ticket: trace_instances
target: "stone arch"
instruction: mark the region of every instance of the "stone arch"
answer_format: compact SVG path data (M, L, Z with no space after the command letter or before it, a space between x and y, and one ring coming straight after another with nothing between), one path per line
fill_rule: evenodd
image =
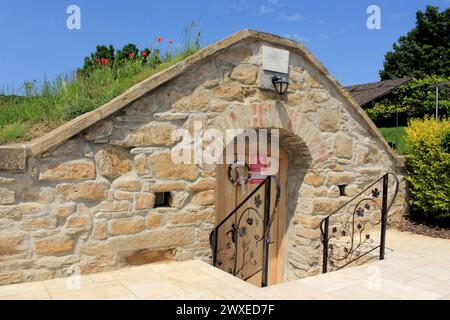
M227 129L241 129L244 134L246 129L279 129L280 146L288 155L288 173L286 194L285 223L284 275L286 281L295 279L297 277L292 275L294 270L300 269L306 272L311 267L307 266L300 266L305 259L302 246L297 245L296 225L300 222L298 218L299 213L306 214L311 211L305 208L309 205L303 202L301 196L301 189L308 173L326 165L328 158L326 141L323 141L320 132L312 121L300 112L293 110L287 110L282 103L273 102L269 103L252 104L245 107L232 107L218 117L211 127L221 132L225 138Z
M244 106L232 107L216 118L211 127L220 131L225 138L226 129L239 129L243 130L250 129L280 129L284 134L286 141L292 141L298 138L310 155L313 168L319 167L328 160L329 156L327 149L327 142L321 137L321 132L311 120L303 113L295 109L289 109L281 102L269 101L271 102L254 103Z

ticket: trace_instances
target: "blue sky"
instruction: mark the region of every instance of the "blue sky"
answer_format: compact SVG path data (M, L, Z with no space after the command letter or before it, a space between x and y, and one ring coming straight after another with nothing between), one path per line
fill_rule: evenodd
M346 85L378 80L378 72L382 66L384 55L398 38L415 25L415 12L429 4L446 8L450 6L450 0L347 0L343 1L329 0L227 0L214 1L200 0L193 1L153 0L118 1L94 0L16 0L0 2L0 89L7 92L18 91L25 80L41 80L46 76L52 79L56 74L70 72L82 64L83 58L91 52L97 44L113 44L117 49L129 42L135 43L142 47L154 45L156 37L172 38L177 45L183 42L183 26L193 20L198 18L202 37L202 45L212 43L242 29L249 28L289 37L302 42L311 50L340 82ZM372 4L379 5L382 15L382 30L370 30L366 27L367 7ZM66 26L67 8L71 3L81 7L81 30L68 30Z

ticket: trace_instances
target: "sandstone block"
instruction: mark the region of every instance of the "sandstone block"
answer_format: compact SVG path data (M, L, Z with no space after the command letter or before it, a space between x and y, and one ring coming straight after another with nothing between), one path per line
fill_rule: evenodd
M121 201L126 200L131 201L133 199L134 195L134 193L121 191L115 191L113 196L114 200Z
M83 229L89 226L90 222L90 219L88 215L82 214L77 214L79 215L74 215L69 217L65 226L68 229Z
M155 204L155 195L152 193L140 193L135 195L135 208L138 210L148 210L153 208Z
M336 132L339 130L340 126L340 113L336 110L321 110L323 111L319 111L319 126L321 131L330 132Z
M174 191L172 192L171 193L171 197L172 196L169 204L171 208L176 208L180 209L184 207L185 206L190 195L188 192L180 191Z
M316 228L313 229L307 228L301 225L297 225L295 228L297 237L298 236L303 237L311 239L317 239L321 237L321 233L320 229Z
M317 187L322 186L324 182L324 177L320 175L313 173L309 173L305 176L304 181L305 183L312 186Z
M95 179L95 167L93 162L85 160L77 160L61 163L57 163L45 166L43 168L39 176L39 181L52 181L75 180L80 180Z
M56 190L59 195L66 201L75 201L84 200L97 201L102 200L106 198L109 185L107 182L85 182L78 184L61 184L56 186Z
M200 224L205 222L212 223L214 218L214 212L211 210L201 212L197 213L193 212L177 212L177 213L170 216L169 221L172 224L193 225Z
M353 142L352 138L346 135L342 134L338 134L335 141L335 148L336 156L340 158L348 159L352 159L353 155Z
M295 67L291 67L290 74L290 81L289 88L292 90L297 91L295 90L300 90L303 88L303 84L305 76L305 72L303 68L302 67L294 66Z
M169 181L165 182L160 182L156 183L151 186L151 190L154 192L162 192L179 191L184 190L186 187L186 183L182 181Z
M148 229L150 229L157 228L161 226L162 220L161 215L155 213L151 213L146 219L146 223L145 224Z
M65 218L69 216L76 211L76 204L74 203L67 203L56 207L54 212L57 217L61 218Z
M215 97L223 100L230 101L242 101L243 99L242 91L240 86L236 84L223 84L213 89L213 93Z
M213 205L215 202L215 191L213 190L208 190L210 191L206 191L198 193L194 196L192 202L197 205L202 206L206 206Z
M171 152L167 152L165 153L157 154L150 157L151 162L151 166L154 177L160 179L170 179L174 180L178 179L183 180L194 180L198 177L197 169L196 165L180 165L172 163Z
M137 234L123 236L110 238L103 242L93 241L89 241L83 244L82 250L85 254L92 255L99 255L116 254L125 251L135 251L145 249L149 250L154 249L168 248L193 244L194 236L194 232L193 228L188 227L184 228L162 229L150 230Z
M74 255L69 255L71 256L55 257L42 257L35 261L35 265L41 267L43 267L51 269L59 269L63 267L63 266L72 265L78 262L79 261L79 257Z
M122 176L118 178L112 183L112 187L116 190L132 192L139 192L141 189L141 182L139 177L134 173L130 173Z
M117 219L111 220L108 224L108 232L112 235L124 235L135 234L141 232L144 228L144 219L141 217L133 217L135 218L121 219Z
M0 285L7 285L12 284L19 283L23 281L23 278L22 271L6 271L4 272L0 272Z
M128 136L124 141L124 147L133 147L156 146L169 146L173 145L175 141L172 140L172 133L176 130L176 126L169 123L159 122L151 122L151 123L138 129L133 133Z
M120 201L105 201L100 204L97 206L92 208L91 210L93 213L102 212L125 212L129 211L131 206L131 202L127 200L122 200Z
M258 72L258 67L254 65L246 64L241 64L234 68L234 69L232 73L231 74L231 79L236 80L243 84L247 85L251 85L255 84L257 78Z
M322 103L328 101L329 97L330 98L329 94L325 91L319 91L314 93L314 101L317 103Z
M202 191L211 190L215 189L216 184L216 180L213 178L206 178L204 179L200 179L194 183L193 183L189 185L188 184L187 191L191 192L195 192Z
M317 214L321 214L325 215L333 213L335 211L345 204L347 200L345 199L340 200L338 199L315 199L313 203L313 213L317 215Z
M101 175L107 177L114 178L130 171L132 167L131 163L125 155L117 150L112 148L106 148L99 151L95 156L95 160Z
M174 249L166 249L162 250L141 250L134 253L130 255L125 258L128 265L135 266L145 265L147 264L165 261L169 261L173 259L174 253Z
M210 91L206 90L202 88L198 88L200 89L195 90L192 95L180 98L174 105L174 110L179 111L198 110L197 111L205 109L209 105L210 99L211 101Z
M65 236L50 238L35 240L35 250L37 254L42 255L58 255L68 253L72 251L74 246L73 240Z
M8 218L19 219L25 216L39 213L45 209L45 206L39 204L33 203L25 203L21 204L12 206L0 206L0 218Z
M96 221L95 219L93 226L93 230L92 234L93 238L98 240L102 240L106 239L107 235L107 220L105 219L97 219Z
M22 253L25 249L25 234L15 231L2 231L0 234L0 257L5 256L14 255Z
M57 224L57 220L55 216L44 216L42 217L28 217L24 218L22 225L22 229L28 231L40 229L55 229Z
M117 266L117 260L115 254L109 255L96 255L92 257L84 257L79 265L81 273L84 274L96 273L108 271L112 269Z
M142 175L148 174L149 170L148 171L149 167L147 161L146 155L144 154L138 154L134 159L134 163L137 174Z
M346 185L348 185L355 181L355 174L346 172L330 172L328 176L328 185L335 185L335 186L348 184Z

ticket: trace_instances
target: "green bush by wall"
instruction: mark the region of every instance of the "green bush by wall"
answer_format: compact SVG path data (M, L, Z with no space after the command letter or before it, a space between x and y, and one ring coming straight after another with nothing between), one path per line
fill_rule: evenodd
M447 225L450 223L450 152L449 148L450 126L449 118L438 121L432 118L427 117L422 120L411 120L406 131L410 151L407 157L407 167L408 173L407 178L410 184L410 204L411 214L418 218L423 218L431 222Z

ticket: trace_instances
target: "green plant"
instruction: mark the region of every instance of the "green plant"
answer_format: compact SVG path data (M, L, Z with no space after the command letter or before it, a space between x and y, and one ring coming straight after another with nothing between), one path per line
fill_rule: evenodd
M379 102L375 103L374 107L367 109L368 116L376 123L380 125L387 119L395 117L395 112L397 111L402 114L402 117L413 118L421 118L427 115L434 115L436 107L436 92L432 85L450 81L450 77L436 76L429 76L422 79L413 79L408 83L397 89L395 94ZM441 90L439 94L439 114L445 116L450 115L450 90Z
M400 154L407 154L409 150L409 147L407 143L407 139L405 129L405 127L399 127L398 129L398 145L397 142L397 134L396 130L397 130L394 126L393 128L379 128L380 131L388 143L392 146L394 146L394 149Z
M400 37L398 41L393 45L393 51L389 52L385 55L384 69L379 73L382 80L391 79L407 76L417 78L421 78L432 75L450 76L450 57L449 53L450 47L450 8L440 12L438 7L431 6L427 6L425 11L418 11L416 15L416 27L410 31L407 35Z
M423 120L411 120L406 131L409 145L412 147L407 157L407 179L410 185L410 202L411 212L413 216L426 219L430 221L445 224L449 223L450 219L450 154L448 148L448 137L450 133L450 122L447 118L440 121L427 117Z

